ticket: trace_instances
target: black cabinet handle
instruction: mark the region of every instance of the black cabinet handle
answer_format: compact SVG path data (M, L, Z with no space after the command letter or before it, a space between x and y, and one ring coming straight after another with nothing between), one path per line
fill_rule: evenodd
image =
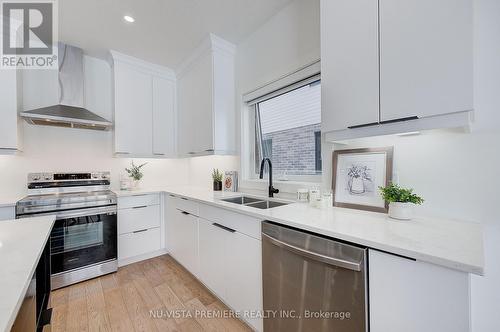
M395 119L382 121L381 120L380 124L387 124L391 123L402 122L407 121L414 120L418 119L418 116L410 116L412 117L407 117Z
M145 205L144 206L140 206L132 207L134 209L140 209L148 207Z
M236 232L235 230L228 227L222 225L218 223L212 223L212 225L227 231L232 233Z
M346 128L350 129L353 129L365 127L380 125L379 124L378 122L372 122L374 123L370 123L358 125L349 126Z
M183 200L189 200L187 198L183 197L180 198Z
M139 233L147 231L149 229L143 229L141 230L133 231L134 235L136 233Z
M186 215L190 215L191 214L185 211L179 210L182 214Z

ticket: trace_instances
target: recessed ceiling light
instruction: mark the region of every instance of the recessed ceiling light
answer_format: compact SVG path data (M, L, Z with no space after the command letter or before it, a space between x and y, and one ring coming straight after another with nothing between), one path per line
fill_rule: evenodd
M131 23L135 22L135 19L132 17L128 15L126 15L122 18L127 22Z

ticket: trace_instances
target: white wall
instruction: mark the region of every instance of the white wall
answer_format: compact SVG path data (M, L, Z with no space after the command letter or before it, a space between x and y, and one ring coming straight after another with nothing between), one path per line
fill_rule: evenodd
M291 72L304 65L319 59L320 55L319 0L295 0L279 12L237 46L236 66L237 84L239 92L237 99L241 101L241 94L251 91L265 84Z
M58 128L39 126L33 126L26 123L24 130L24 151L16 155L6 155L0 156L0 171L2 175L0 183L0 197L9 197L26 194L27 173L44 171L49 172L95 171L111 171L112 177L112 187L119 188L119 174L125 174L124 168L129 166L131 159L113 157L112 142L112 133L80 129ZM148 162L144 169L144 178L141 183L145 187L150 186L184 184L188 183L189 161L184 159L176 160L151 159L145 160L133 160L137 163Z
M239 171L239 158L234 156L205 156L201 157L188 158L189 166L189 183L190 185L208 188L212 188L212 179L211 175L214 168L216 168L223 172L228 171Z

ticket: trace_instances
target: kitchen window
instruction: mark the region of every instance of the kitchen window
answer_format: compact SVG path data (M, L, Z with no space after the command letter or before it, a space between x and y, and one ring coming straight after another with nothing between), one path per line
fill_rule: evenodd
M273 165L273 176L279 181L293 181L316 182L320 181L322 172L321 151L321 84L318 76L297 83L261 97L250 106L250 131L253 131L252 157L249 173L249 178L257 178L260 170L260 163L263 158L270 158Z

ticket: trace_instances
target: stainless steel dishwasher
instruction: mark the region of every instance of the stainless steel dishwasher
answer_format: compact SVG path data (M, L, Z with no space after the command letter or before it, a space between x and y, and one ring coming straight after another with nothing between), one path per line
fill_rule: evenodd
M346 244L265 221L262 224L263 293L264 307L264 331L269 332L287 331L324 332L368 332L366 248Z

